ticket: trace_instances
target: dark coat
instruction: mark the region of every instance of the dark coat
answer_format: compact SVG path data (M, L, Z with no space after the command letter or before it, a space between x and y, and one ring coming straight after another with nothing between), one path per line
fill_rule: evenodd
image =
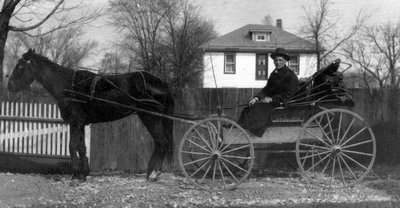
M256 102L253 106L244 108L238 122L242 127L258 137L262 137L266 127L271 123L270 115L274 108L291 95L299 88L298 79L294 72L286 66L278 70L279 69L275 69L268 80L267 85L259 92L254 96L261 100L266 97L272 97L272 103L268 103Z
M272 97L272 103L274 106L278 105L287 98L291 95L298 89L299 85L298 79L294 72L286 66L282 67L284 68L279 69L275 69L271 74L269 78L266 86L259 92L254 96L261 100L265 97Z

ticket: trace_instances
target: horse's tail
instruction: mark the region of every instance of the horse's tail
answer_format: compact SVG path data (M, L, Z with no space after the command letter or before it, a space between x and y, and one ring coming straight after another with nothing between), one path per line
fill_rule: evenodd
M173 121L172 121L168 118L163 118L162 122L163 122L164 127L166 130L165 132L167 141L167 145L166 158L169 163L171 163L173 159L174 147L174 142L173 125ZM168 115L173 115L174 111L174 106L175 104L173 95L171 93L167 93L166 98L166 102L165 104L166 108L164 113Z

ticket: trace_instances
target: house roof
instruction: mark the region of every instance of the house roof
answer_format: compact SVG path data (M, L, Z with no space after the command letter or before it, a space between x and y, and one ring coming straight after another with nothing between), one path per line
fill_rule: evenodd
M313 43L274 26L270 25L248 24L238 29L224 35L216 38L205 44L200 47L206 51L212 52L227 51L255 52L273 52L277 47L281 47L285 48L288 52L315 53L315 47ZM261 31L271 32L270 41L265 42L263 41L253 41L251 32L263 32Z

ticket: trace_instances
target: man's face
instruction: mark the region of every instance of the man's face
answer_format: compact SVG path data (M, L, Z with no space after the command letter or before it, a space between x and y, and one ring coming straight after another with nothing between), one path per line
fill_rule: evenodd
M280 56L276 56L274 59L274 63L276 68L279 69L286 65L287 61L282 57Z

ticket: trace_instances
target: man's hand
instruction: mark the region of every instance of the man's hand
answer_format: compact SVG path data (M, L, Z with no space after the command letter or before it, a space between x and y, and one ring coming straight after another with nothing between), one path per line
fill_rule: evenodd
M256 103L259 99L256 97L255 97L251 99L248 104L250 107Z

